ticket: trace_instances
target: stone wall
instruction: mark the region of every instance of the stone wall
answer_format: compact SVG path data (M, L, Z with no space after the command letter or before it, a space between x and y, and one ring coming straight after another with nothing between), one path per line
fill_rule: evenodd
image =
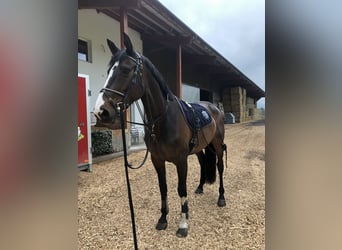
M106 150L97 150L99 151L103 151L103 154L99 153L94 155L96 156L106 154L114 153L123 151L123 147L121 129L112 130L105 128L92 126L91 133L92 131L92 146L94 147L96 145L101 148L106 148ZM126 128L125 131L127 148L130 148L131 144L131 138L130 134ZM101 140L101 136L102 137L107 140L101 141L99 141L99 137ZM99 134L103 133L104 135L103 136L99 135ZM110 135L108 138L108 133L110 133ZM93 152L95 149L93 148ZM95 134L96 136L93 135Z

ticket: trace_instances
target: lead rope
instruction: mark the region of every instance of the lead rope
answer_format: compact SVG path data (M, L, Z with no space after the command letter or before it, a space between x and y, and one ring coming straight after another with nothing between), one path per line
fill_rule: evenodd
M124 109L121 104L120 111L121 129L122 133L122 137L124 154L124 161L125 169L126 181L127 185L128 195L130 210L132 226L133 235L134 245L134 249L137 250L138 250L138 246L137 239L136 230L135 219L133 203L130 185L128 171L128 167L131 165L128 163L127 156L126 140L125 133L124 115L123 111Z
M142 123L127 121L125 122L128 123L138 125L140 125L146 127L147 127L147 123L145 119L140 106L137 100L135 103L135 104L139 111L141 117L143 121L143 123ZM134 167L130 164L128 164L128 166L130 169L134 169L135 170L141 168L145 163L147 159L148 155L148 149L146 146L146 150L145 155L143 160L138 166Z

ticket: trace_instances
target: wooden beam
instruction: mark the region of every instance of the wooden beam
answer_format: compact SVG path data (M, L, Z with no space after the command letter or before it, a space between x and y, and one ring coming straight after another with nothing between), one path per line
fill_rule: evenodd
M235 72L230 68L224 67L211 64L207 65L202 64L198 64L197 67L200 70L204 70L210 73L211 74L229 74L233 72Z
M186 64L212 64L214 63L216 58L215 56L205 55L186 54L185 54L183 54L183 63Z
M127 9L131 9L138 8L141 6L141 0L78 0L78 8L81 9L114 9L118 9L123 6Z
M185 36L179 36L161 35L142 35L141 37L143 41L151 41L156 42L167 45L174 48L174 47L178 48L178 44L179 45L183 46L191 44L193 40L193 38L191 35Z
M152 16L150 11L144 8L140 8L139 12L136 12L137 18L147 25L157 27L156 29L159 30L158 34L167 34L172 33L172 28L170 27L170 23L164 21L163 19L156 16L152 14Z
M225 77L221 76L223 77L211 77L210 80L213 81L231 82L239 82L243 81L243 79L235 76L231 76L227 75Z
M215 78L236 78L237 76L234 72L227 70L224 72L214 72L208 71L210 75L210 77Z
M123 48L125 47L124 42L124 33L128 34L128 24L127 11L128 10L123 7L121 7L120 10L120 34L121 48Z
M176 93L175 93L177 97L181 98L182 79L182 48L180 44L179 44L176 51L177 56L176 67Z
M148 55L155 53L159 53L161 51L168 49L166 46L158 46L160 47L156 47L152 49L144 50L146 54L150 54Z

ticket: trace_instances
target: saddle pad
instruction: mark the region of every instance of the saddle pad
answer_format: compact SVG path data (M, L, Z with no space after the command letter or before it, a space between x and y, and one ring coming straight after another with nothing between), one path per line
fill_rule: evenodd
M195 103L190 103L190 104L180 99L180 103L184 112L186 118L190 127L194 130L196 130L196 123L193 111L191 110L191 106L195 113L195 116L199 118L199 125L198 129L203 127L211 123L212 119L212 118L208 112L207 109L200 105Z

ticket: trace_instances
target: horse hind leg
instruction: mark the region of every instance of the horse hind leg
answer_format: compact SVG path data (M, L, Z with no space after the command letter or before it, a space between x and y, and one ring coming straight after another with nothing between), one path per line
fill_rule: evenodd
M203 187L205 183L212 184L215 182L216 178L216 154L215 149L214 149L212 144L209 144L205 149L201 151L196 154L200 164L201 170L200 183L198 187L195 192L195 193L199 194L203 193Z
M223 152L225 151L227 155L226 149L226 145L221 143L218 143L214 145L214 146L217 156L218 159L217 166L219 174L220 183L219 184L219 196L218 201L217 203L219 207L223 207L226 206L226 203L224 195L225 191L223 184L223 173L224 169L223 158Z
M203 194L203 187L205 183L205 176L206 160L205 155L202 149L201 151L196 154L197 157L199 161L200 165L200 181L199 185L196 190L195 193L198 194Z

